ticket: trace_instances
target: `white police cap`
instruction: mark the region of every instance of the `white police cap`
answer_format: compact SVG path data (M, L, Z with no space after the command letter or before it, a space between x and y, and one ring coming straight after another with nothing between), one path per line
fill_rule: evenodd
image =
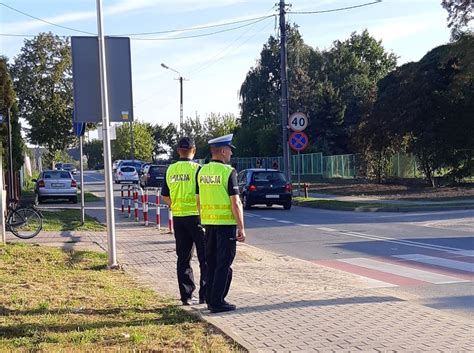
M235 147L232 143L233 134L229 134L223 136L212 139L208 141L208 144L212 147L228 146L232 148L236 148Z

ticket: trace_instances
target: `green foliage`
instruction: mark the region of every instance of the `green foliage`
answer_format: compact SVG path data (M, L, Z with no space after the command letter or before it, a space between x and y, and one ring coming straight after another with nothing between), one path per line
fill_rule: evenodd
M368 150L381 152L390 148L400 148L416 155L426 177L434 185L434 174L444 168L450 170L449 174L458 179L471 174L474 155L474 120L472 114L474 107L474 36L465 36L457 42L435 48L416 63L410 63L400 67L381 81L379 87L379 96L372 112L361 125L361 135L366 137L365 145Z
M378 81L396 67L396 55L386 52L380 42L371 37L366 30L360 34L352 33L350 38L342 42L336 40L328 51L318 51L305 44L296 26L288 26L288 65L290 114L297 111L305 112L309 118L309 124L305 132L309 135L310 145L309 152L323 152L327 154L341 154L355 151L354 143L356 127L361 119L369 111L374 100ZM242 156L257 155L264 156L281 152L281 116L279 103L280 95L280 67L279 42L271 36L264 46L256 67L251 68L240 90L241 102L241 117L242 129L236 134L239 145L238 154Z
M42 159L43 167L44 168L49 169L54 168L55 164L59 162L67 163L71 163L75 164L75 160L68 154L66 150L56 150L56 151L48 153L45 154Z
M133 146L134 158L140 160L149 161L153 159L154 141L153 136L148 124L137 121L132 123L133 135ZM130 159L132 155L131 152L131 129L129 123L124 123L121 125L116 127L116 140L112 140L112 159Z
M0 112L4 117L4 121L6 121L8 110L10 110L10 116L11 124L13 168L16 171L20 169L24 161L24 155L25 145L21 133L21 125L19 120L18 109L15 93L10 75L6 57L0 55ZM0 124L0 134L4 152L3 159L3 164L5 168L8 168L9 162L7 156L8 152L7 137L7 127L5 123Z
M474 10L472 0L442 0L441 5L445 8L448 13L448 27L451 28L451 36L453 40L459 39L464 33L469 32L469 24L473 18L473 12Z
M88 169L93 169L98 165L103 165L104 161L103 154L103 141L99 140L93 140L83 145L83 152L87 157L87 165Z
M72 130L72 112L73 108L71 50L68 39L63 39L50 33L41 33L32 40L26 40L20 54L16 57L11 70L15 88L19 99L19 113L28 123L30 127L27 131L27 136L31 143L47 147L51 155L58 150L63 150L74 141Z

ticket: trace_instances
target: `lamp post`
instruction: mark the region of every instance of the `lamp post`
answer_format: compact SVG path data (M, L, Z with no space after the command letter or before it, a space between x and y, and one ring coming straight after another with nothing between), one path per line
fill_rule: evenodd
M161 66L166 69L170 70L177 73L179 75L178 79L180 83L180 116L179 129L179 133L182 134L183 116L183 82L184 78L181 76L180 72L172 68L171 68L163 63L161 63Z

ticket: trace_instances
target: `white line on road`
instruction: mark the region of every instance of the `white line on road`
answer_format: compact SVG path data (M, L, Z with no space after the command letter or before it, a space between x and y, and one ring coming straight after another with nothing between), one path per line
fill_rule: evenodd
M275 218L265 217L261 217L261 219L269 221L275 221L276 219Z
M395 257L407 260L415 261L428 264L444 267L465 271L473 273L474 271L474 264L465 262L435 257L419 254L409 254L405 255L395 255Z
M294 222L282 220L277 220L277 222L285 224L294 224Z
M374 260L365 258L353 258L349 259L340 259L338 261L361 267L405 277L435 284L443 284L456 283L469 282L469 281L454 277L421 270Z

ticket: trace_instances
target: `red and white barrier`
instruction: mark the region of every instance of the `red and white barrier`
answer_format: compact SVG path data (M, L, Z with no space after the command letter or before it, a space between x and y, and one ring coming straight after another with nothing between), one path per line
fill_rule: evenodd
M142 196L142 200L143 214L145 226L148 226L149 221L148 220L148 191L149 190L145 189Z
M131 195L131 187L129 184L128 189L128 218L131 218L131 204L132 200Z
M158 230L161 230L161 214L160 199L161 189L157 189L156 198L156 223Z
M168 207L169 212L168 219L168 223L169 233L172 234L174 233L174 228L173 221L172 210L169 208Z
M133 193L134 199L134 218L135 222L137 222L139 221L138 208L138 190L136 189L135 188Z

